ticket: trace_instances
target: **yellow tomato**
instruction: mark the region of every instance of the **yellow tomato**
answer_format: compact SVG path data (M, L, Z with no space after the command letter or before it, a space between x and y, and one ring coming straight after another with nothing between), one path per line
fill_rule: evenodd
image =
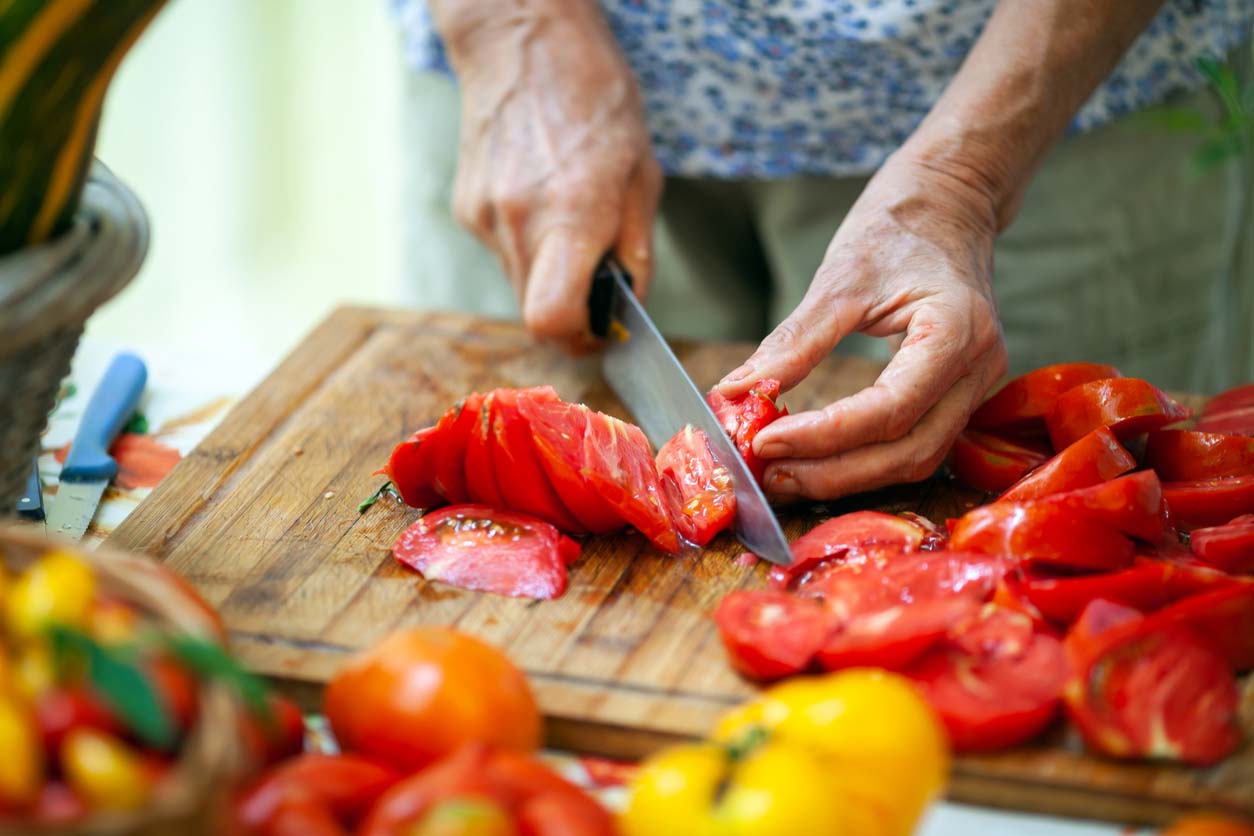
M32 801L38 794L43 782L43 768L42 745L38 737L33 718L22 704L6 696L0 696L0 804L19 806Z
M71 788L92 808L107 810L128 810L138 808L148 801L154 782L139 756L123 743L111 735L87 728L80 728L69 732L62 745L61 754L62 770Z
M56 623L80 627L86 623L95 593L95 579L91 567L75 556L65 551L51 551L40 558L19 575L12 585L5 602L8 629L17 638L29 638L37 635L49 626Z
M13 661L11 676L16 691L29 701L33 701L53 686L56 680L56 674L50 651L46 643L42 641L31 641L22 645Z
M409 832L408 836L516 836L517 830L509 814L498 803L486 798L452 798L434 806Z

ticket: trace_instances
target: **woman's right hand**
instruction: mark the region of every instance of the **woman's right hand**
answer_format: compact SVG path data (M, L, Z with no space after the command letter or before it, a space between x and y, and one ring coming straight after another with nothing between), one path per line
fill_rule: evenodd
M603 255L612 250L635 278L636 293L643 297L651 275L653 222L663 180L652 153L637 85L594 1L556 0L528 5L448 1L432 5L461 89L461 138L453 198L454 216L496 253L519 299L525 326L535 335L577 352L590 346L587 302L593 271Z

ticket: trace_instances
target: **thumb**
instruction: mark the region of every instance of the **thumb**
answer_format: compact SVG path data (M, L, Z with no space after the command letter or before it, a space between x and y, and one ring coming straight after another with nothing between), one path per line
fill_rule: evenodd
M606 242L598 242L584 230L563 224L550 227L539 241L527 278L523 302L523 318L526 328L537 337L573 346L581 345L589 339L588 296L595 267L606 247Z

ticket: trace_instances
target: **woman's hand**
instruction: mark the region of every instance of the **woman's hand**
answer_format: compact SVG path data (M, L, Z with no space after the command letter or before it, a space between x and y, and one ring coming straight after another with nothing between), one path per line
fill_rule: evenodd
M772 460L765 477L766 492L775 500L828 499L890 484L925 479L937 468L972 411L1007 368L1007 356L991 286L993 242L999 227L993 201L977 179L897 154L872 178L834 237L803 301L766 339L748 361L718 384L725 396L738 395L760 378L778 378L786 390L800 382L848 333L859 332L878 337L902 336L900 347L874 385L826 407L781 418L760 432L753 445L761 457Z
M445 3L436 5L436 20L445 38L462 93L461 138L453 201L454 216L496 253L519 299L525 324L533 334L577 351L589 345L587 298L594 269L603 255L613 250L635 279L636 292L643 297L651 274L653 220L662 184L660 170L652 155L637 85L595 3L584 0L562 0L489 13L496 4Z

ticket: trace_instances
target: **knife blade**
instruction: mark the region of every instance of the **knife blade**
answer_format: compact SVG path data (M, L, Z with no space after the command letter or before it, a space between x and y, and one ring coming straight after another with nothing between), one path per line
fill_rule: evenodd
M48 513L47 528L52 532L80 540L94 516L105 489L117 475L118 465L107 451L135 409L146 384L147 370L142 360L133 354L121 353L113 358L104 376L90 398L62 469L58 489Z
M792 563L791 549L778 521L758 483L728 437L706 401L632 291L629 276L612 258L606 258L595 276L589 302L593 331L600 336L609 335L601 360L604 377L655 447L660 448L673 434L689 424L705 432L715 461L729 470L736 499L735 536L752 553L775 564L786 566Z

